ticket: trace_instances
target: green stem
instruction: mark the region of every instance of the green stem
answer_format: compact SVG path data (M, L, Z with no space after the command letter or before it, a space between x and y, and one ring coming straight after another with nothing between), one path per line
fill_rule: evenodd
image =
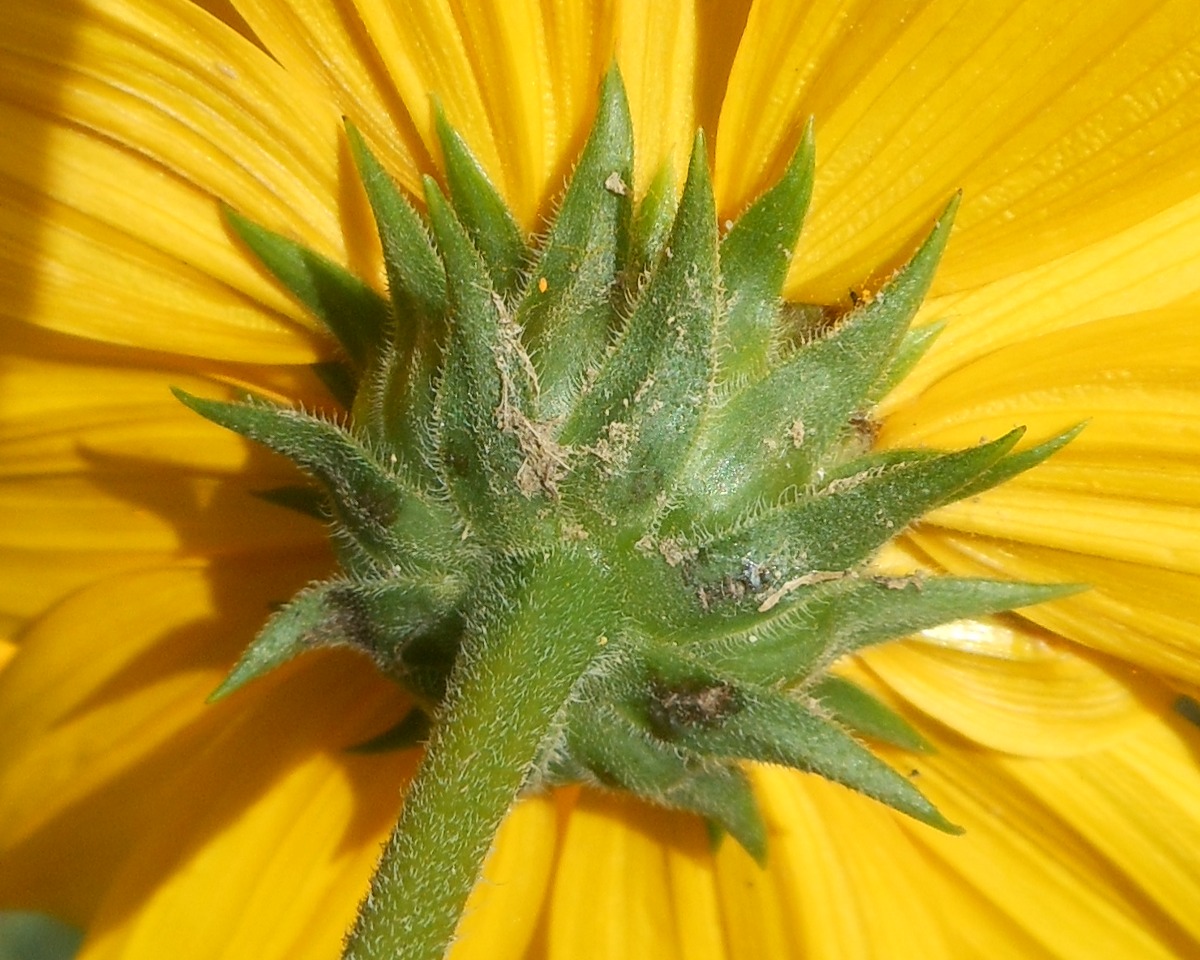
M583 554L558 554L538 562L510 596L503 614L465 641L458 670L444 710L347 943L344 960L437 960L444 956L495 835L578 679L598 652L597 566ZM580 591L587 591L587 603L580 602Z

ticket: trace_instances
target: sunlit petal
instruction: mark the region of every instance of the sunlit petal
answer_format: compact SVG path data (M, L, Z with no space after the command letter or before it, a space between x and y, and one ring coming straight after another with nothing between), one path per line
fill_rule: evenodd
M691 930L681 937L681 922L689 917L689 907L672 892L672 861L680 857L707 859L705 831L699 821L651 810L636 801L585 792L570 813L549 902L554 921L549 928L549 960L599 960L606 957L635 955L643 951L672 960L692 956L681 951L685 943L703 940L703 930ZM670 856L661 839L665 827L680 847ZM586 898L579 895L581 888L590 891Z
M865 652L862 658L895 692L928 715L985 747L1018 755L1044 757L1069 756L1096 749L1128 733L1131 725L1143 722L1148 708L1167 709L1173 696L1165 687L1125 677L1024 626L1031 639L1020 647L1021 656L1000 657L943 649L920 643L888 644ZM1009 617L1016 629L1021 621Z
M646 4L633 0L618 0L615 13L617 44L616 56L628 88L635 140L635 180L638 191L644 190L663 165L667 165L674 171L677 185L683 182L695 129L696 114L693 80L696 73L696 25L694 5L676 0Z
M1083 958L1094 956L1174 957L1191 955L1198 945L1194 906L1200 892L1190 858L1200 826L1191 800L1200 784L1195 762L1197 731L1169 721L1150 720L1107 749L1049 763L1036 760L1006 759L997 753L947 748L917 763L921 784L968 830L962 838L947 837L920 827L905 825L906 832L985 898L1054 956Z
M1194 196L1193 159L1199 140L1200 29L1188 0L1130 4L1075 1L1048 7L1036 1L974 4L968 17L954 0L897 5L884 14L866 5L824 1L800 5L764 4L754 9L732 77L718 145L718 189L726 205L735 210L781 170L805 116L816 115L819 158L813 208L794 267L792 291L803 298L838 300L863 279L861 267L886 250L901 255L897 242L922 230L957 188L966 196L953 249L939 277L937 290L961 289L1044 269L1040 265L1094 245L1095 267L1152 236L1169 249L1169 230L1185 230L1195 246L1194 216L1170 211Z
M367 255L344 246L338 199L341 195L337 115L311 88L288 75L235 32L191 5L95 0L83 11L59 1L6 8L0 61L6 79L0 105L0 187L4 192L0 286L5 315L102 339L194 355L282 361L311 359L315 350L310 321L247 256L221 221L218 199L339 259L368 263Z

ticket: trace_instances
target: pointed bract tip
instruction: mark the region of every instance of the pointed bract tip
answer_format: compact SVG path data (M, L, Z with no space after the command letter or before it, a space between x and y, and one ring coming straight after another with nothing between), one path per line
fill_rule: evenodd
M625 96L625 87L619 65L614 57L601 79L600 88L600 98L602 102L619 91L620 95Z
M938 219L938 226L945 222L947 230L952 225L962 201L964 193L961 187L951 196Z
M440 211L444 211L449 206L446 196L437 180L426 173L422 178L423 193L427 207L432 214L435 204Z

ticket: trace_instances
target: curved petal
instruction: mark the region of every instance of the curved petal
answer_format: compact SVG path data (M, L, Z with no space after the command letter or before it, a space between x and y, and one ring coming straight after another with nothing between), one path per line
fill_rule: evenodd
M1128 4L1079 0L1049 6L1032 0L961 5L953 0L888 5L820 0L804 5L760 4L753 11L730 82L731 94L721 118L716 181L724 209L735 210L782 170L806 116L815 114L819 158L812 211L794 265L789 292L800 300L838 301L865 278L862 273L904 253L897 240L921 233L956 188L966 192L958 230L935 290L964 289L1020 274L1111 237L1128 238L1196 195L1193 158L1200 143L1200 29L1188 0ZM1194 212L1173 239L1194 252L1200 244Z
M362 129L393 174L413 195L421 195L420 174L432 171L441 154L433 117L433 98L437 100L528 230L538 227L582 143L595 105L599 81L613 54L613 16L609 0L581 4L557 0L522 0L518 3L490 4L428 0L400 5L374 0L284 3L279 0L235 0L240 11L290 72L328 90L342 111Z
M278 396L281 392L316 406L322 399L314 377L244 367L185 372L163 367L164 358L49 334L22 324L9 324L3 331L6 348L0 360L0 538L0 594L0 615L19 621L85 583L125 570L147 567L182 554L232 554L277 549L323 553L326 534L322 524L266 502L255 494L302 480L289 464L198 418L171 396L170 386L212 394L215 381Z
M898 956L898 944L909 956L949 957L943 930L942 913L952 915L954 908L931 903L925 895L927 865L886 808L816 776L767 767L754 769L755 788L768 824L769 844L766 870L760 868L732 843L724 842L716 856L722 908L732 958L799 957L833 960Z
M599 960L610 957L647 955L671 960L724 955L711 940L713 917L702 909L713 900L701 877L689 871L687 861L709 862L704 829L698 818L667 813L624 796L610 796L584 791L569 813L548 906L547 935L549 960ZM704 899L689 903L680 894L684 889L694 894L698 889ZM691 880L677 891L671 880L678 873ZM672 837L678 848L672 854L662 837ZM699 927L686 925L699 914ZM700 952L693 954L683 950L694 945Z
M860 656L882 681L917 709L984 747L1016 755L1036 757L1069 757L1100 748L1127 735L1131 727L1144 722L1148 709L1166 712L1174 695L1162 685L1121 675L1084 657L1081 652L1050 640L1024 624L1027 641L1014 649L1022 653L1002 658L933 647L922 643L891 643L862 652ZM1020 621L1010 618L1016 630Z
M353 220L364 206L339 147L340 123L321 93L287 74L248 41L195 6L135 0L90 0L85 6L54 0L48 3L5 7L0 62L6 80L0 97L1 287L5 315L95 338L173 352L243 360L306 361L316 354L311 322L236 242L220 217L219 200L373 277L372 234Z
M917 445L946 446L973 442L1019 423L1028 426L1032 437L1040 438L1086 420L1087 429L1034 476L1042 475L1059 463L1086 460L1090 469L1106 461L1113 467L1125 460L1141 462L1153 457L1163 466L1195 456L1200 445L1200 353L1196 349L1196 307L1170 307L1096 319L1057 331L1045 325L1004 346L980 343L969 356L962 347L950 363L934 355L882 401L878 410L886 419L878 439L885 448Z
M941 567L961 575L992 576L1036 582L1074 582L1089 585L1090 589L1068 598L1024 609L1021 615L1058 635L1159 673L1195 682L1200 680L1194 612L1200 602L1200 577L1144 566L991 539L943 532L909 534Z
M1200 593L1200 485L1196 481L1200 452L1200 351L1196 351L1194 310L1176 307L1114 317L1048 333L972 359L915 394L905 383L882 407L888 414L879 437L884 446L962 447L1024 423L1037 440L1086 419L1084 431L1046 463L992 491L938 510L909 537L940 564L954 572L1091 584L1094 589L1069 599L1025 610L1022 615L1094 648L1182 677L1196 678L1196 638L1184 612Z
M1200 787L1195 758L1200 739L1197 730L1175 720L1151 718L1107 748L1072 759L1018 759L943 743L941 751L916 762L922 787L967 830L963 837L948 837L917 825L903 824L906 832L964 884L985 898L1046 952L1061 958L1105 956L1169 957L1190 956L1200 945L1200 927L1194 909L1200 890L1191 859L1200 825L1192 798Z

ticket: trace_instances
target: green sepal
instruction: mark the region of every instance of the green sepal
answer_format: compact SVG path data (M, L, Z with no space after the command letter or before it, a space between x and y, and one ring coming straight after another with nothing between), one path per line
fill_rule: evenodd
M811 119L783 176L740 217L723 240L720 249L721 270L727 301L725 323L719 343L719 370L722 381L737 381L743 378L758 379L765 373L779 334L776 322L779 310L778 300L811 196L815 153Z
M209 700L219 699L309 650L347 646L368 654L383 672L401 679L419 671L417 687L430 687L428 673L448 674L455 650L443 656L444 664L431 663L427 645L421 646L419 637L445 621L452 601L443 584L428 585L413 581L388 580L369 583L336 580L307 588L274 614Z
M352 124L346 120L346 133L357 170L372 208L383 251L390 295L397 320L395 345L400 356L407 356L422 329L438 333L443 325L447 304L446 279L443 267L422 220Z
M450 281L448 291L450 325L438 393L439 453L451 492L462 511L482 529L509 530L528 520L534 511L533 497L553 496L556 472L561 468L551 438L534 422L533 399L535 392L533 369L505 304L492 289L485 264L435 183L427 178L427 204L435 239Z
M873 798L923 822L951 833L958 830L909 782L843 729L814 701L720 676L670 651L645 649L634 689L639 691L645 724L655 736L686 751L721 760L752 760L780 764L820 775Z
M218 424L258 442L287 457L324 485L328 492L334 517L365 553L390 569L404 554L423 556L433 538L447 534L454 526L442 509L427 503L384 466L361 442L334 424L290 408L279 407L262 402L230 403L196 397L173 387L176 397L195 412Z
M767 858L767 844L766 827L753 792L753 788L746 774L732 762L711 765L703 772L681 782L666 795L665 806L699 814L734 838L760 866L765 865Z
M600 92L600 104L595 123L538 260L530 274L530 284L517 316L525 341L537 369L540 387L539 410L545 420L564 415L581 387L587 371L600 362L613 334L613 284L625 267L632 202L633 151L632 123L622 84L614 68L606 77Z
M679 736L681 744L704 753L782 764L818 774L873 798L924 823L950 833L962 832L949 822L917 788L828 718L817 705L761 689L742 687L739 693L743 706L736 719L717 728L690 728Z
M413 708L396 724L376 736L348 748L348 752L360 754L377 754L413 748L427 742L432 729L432 722L428 713L420 708Z
M970 497L996 486L1039 464L1073 440L1085 427L1087 423L1080 423L1041 443L1021 451L1007 455L960 490L956 492L951 499L956 501Z
M872 386L865 399L870 405L878 402L900 383L912 370L933 344L945 328L945 322L937 322L911 328L905 334L898 348L891 358L876 383Z
M457 215L487 266L492 285L497 293L505 299L513 298L520 288L529 253L522 231L505 202L461 137L449 124L439 104L435 100L434 111L437 132L442 148L446 181Z
M657 262L667 244L675 218L678 200L673 169L670 164L664 164L658 171L636 209L631 225L628 266L622 292L627 299L634 300L647 273Z
M726 520L756 503L773 500L785 489L808 483L819 465L843 437L846 423L864 404L866 396L894 355L930 284L950 232L957 196L948 206L931 233L912 258L870 303L853 310L832 330L813 342L802 344L766 377L732 394L724 404L713 411L687 467L688 486L680 498L687 503L708 503L709 516L701 520ZM664 523L664 533L677 533L685 529L685 513L677 513Z
M780 589L785 582L814 573L845 571L855 567L920 516L951 498L1008 452L1024 432L1020 427L996 441L963 451L897 463L841 479L818 491L763 511L740 524L733 532L717 537L700 547L693 574L701 584L712 584L718 593L720 584L730 576L738 576L750 561Z
M755 685L791 687L805 684L841 656L887 641L900 638L958 619L975 618L1058 599L1078 591L1078 586L951 578L845 576L822 580L780 596L777 604L765 614L758 614L747 628L690 642L686 646L688 656L711 670Z
M390 320L387 302L368 285L340 266L300 244L256 224L230 208L224 206L223 211L228 223L264 265L336 338L355 368L363 370L386 340Z
M696 432L707 403L713 371L713 317L720 303L715 209L703 138L697 135L688 175L667 249L636 304L616 350L601 369L589 393L582 397L563 433L568 442L585 443L601 439L603 430L613 440L612 424L627 426L625 448L613 442L614 455L601 461L600 496L611 516L622 517L621 527L645 522L646 507L655 508L658 495L670 488Z
M446 326L447 288L443 265L420 216L401 192L355 128L347 120L346 130L351 152L373 212L384 255L390 297L394 316L392 352L386 359L386 366L367 382L368 393L355 410L356 420L384 439L411 468L423 473L430 451L427 424L431 421L441 346Z
M330 514L327 498L321 491L312 487L303 485L284 485L260 491L254 491L254 495L267 502L317 520L329 520Z
M914 752L929 752L932 748L926 739L907 721L877 698L845 678L831 675L822 678L806 692L838 721L856 734Z

